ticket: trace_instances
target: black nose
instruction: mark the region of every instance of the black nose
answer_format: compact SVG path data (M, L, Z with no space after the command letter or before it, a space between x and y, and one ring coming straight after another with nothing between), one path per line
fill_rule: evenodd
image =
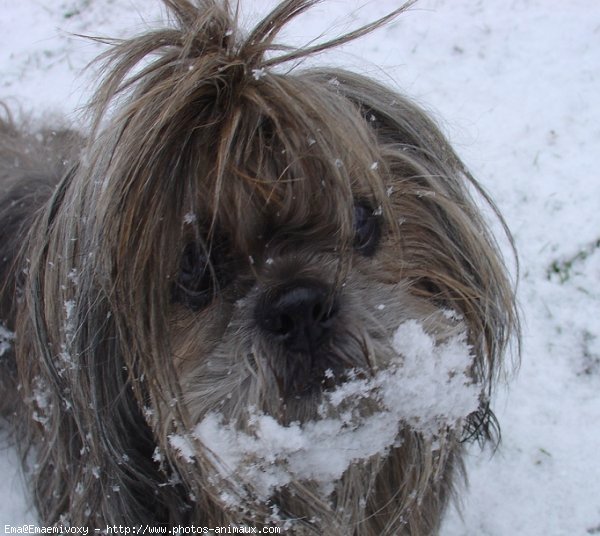
M336 301L331 295L329 287L317 281L307 280L301 280L288 285L276 292L267 294L257 308L257 319L262 329L289 351L296 352L313 353L329 339L334 318L337 311Z

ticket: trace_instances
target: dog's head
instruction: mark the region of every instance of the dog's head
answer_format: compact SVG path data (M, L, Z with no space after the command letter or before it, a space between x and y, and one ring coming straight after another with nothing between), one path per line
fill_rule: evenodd
M48 437L40 479L48 479L45 516L55 520L67 510L78 521L91 511L104 521L138 520L268 522L293 520L307 530L368 534L396 533L402 525L424 531L434 528L447 497L462 437L488 433L490 390L515 321L513 295L494 241L468 193L482 192L431 120L409 100L362 76L339 70L286 71L281 67L370 30L365 29L331 43L273 55L275 35L288 20L316 2L287 0L246 36L242 36L231 13L217 1L205 0L196 7L184 0L165 0L176 25L115 45L95 103L96 123L80 163L61 183L40 219L28 249L28 295L23 317L31 335L19 352L40 357L24 376L42 433ZM74 470L72 456L83 461Z

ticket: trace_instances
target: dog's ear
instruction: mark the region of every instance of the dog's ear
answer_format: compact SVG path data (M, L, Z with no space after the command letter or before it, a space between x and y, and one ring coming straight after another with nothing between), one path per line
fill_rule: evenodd
M0 101L0 252L0 324L13 330L18 301L17 292L25 275L19 257L35 219L36 214L45 203L52 197L54 189L66 172L75 165L82 142L81 136L65 127L57 125L54 129L38 128L25 117L20 117L18 126L8 108Z
M468 327L470 340L477 357L473 374L489 391L502 368L502 358L509 343L519 339L519 323L514 287L507 275L507 270L499 247L473 198L473 193L489 207L488 213L497 218L500 228L504 229L508 245L515 251L512 238L501 215L487 194L465 167L435 123L418 105L369 79L346 71L329 69L313 71L305 75L324 84L332 79L336 79L336 89L356 106L366 122L376 135L390 179L388 186L390 209L401 221L394 220L402 263L403 274L412 284L413 291L463 317ZM473 421L483 434L487 424L494 423L480 415ZM484 413L490 415L486 399L482 404Z

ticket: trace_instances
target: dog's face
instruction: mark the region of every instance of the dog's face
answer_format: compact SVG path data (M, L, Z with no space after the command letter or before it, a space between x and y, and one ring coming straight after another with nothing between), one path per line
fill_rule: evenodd
M450 490L464 432L486 432L489 390L515 319L512 293L494 243L468 193L469 186L478 188L435 125L410 101L363 77L339 70L314 70L296 74L274 72L263 56L278 28L310 2L288 2L243 42L231 32L232 16L214 5L203 14L185 2L168 2L182 28L126 42L114 51L113 66L96 98L97 125L80 163L64 178L39 220L28 250L28 288L21 320L27 333L19 354L42 356L22 377L34 406L40 390L54 392L55 400L35 409L45 429L58 429L39 478L61 466L59 477L74 484L56 500L56 486L42 483L47 519L57 518L67 505L73 520L83 520L92 503L99 520L117 521L147 518L212 522L292 522L307 533L363 534L428 533L436 529ZM137 62L156 49L160 57L137 71ZM73 475L69 455L82 456L82 470ZM122 97L116 112L106 114L116 96ZM70 408L66 420L58 412L67 400ZM80 482L94 492L77 494ZM121 493L104 494L111 485Z
M248 233L252 248L242 253L233 246L231 238L219 229L210 240L201 240L194 232L183 246L179 272L173 284L173 304L170 325L174 360L192 422L198 422L209 412L219 412L235 422L247 420L249 408L273 415L280 423L302 422L316 418L322 395L356 374L370 375L398 356L391 346L393 332L406 320L417 319L442 338L452 325L429 300L416 298L410 291L410 282L404 278L395 238L386 227L383 215L366 201L350 200L339 209L352 214L353 241L340 241L340 229L324 225L329 215L316 213L309 219L294 213L293 203L288 216L303 222L300 228L280 222L275 225L269 211L277 212L278 207L266 206L260 216L239 221L232 234Z
M244 417L241 413L251 406L269 413L283 423L313 419L322 394L358 371L365 374L387 364L391 334L404 319L430 319L437 309L425 300L418 300L409 293L407 282L401 277L393 245L380 208L359 197L350 197L337 208L347 220L348 229L341 228L330 214L318 212L319 196L327 195L322 186L314 195L306 191L298 192L311 198L313 215L303 213L306 207L291 201L283 217L280 206L270 200L252 215L251 210L227 232L217 223L211 237L195 228L200 217L190 215L184 223L184 240L178 273L173 277L170 327L175 363L193 421L198 421L209 411L220 411L236 420ZM233 237L244 240L245 248L236 247Z

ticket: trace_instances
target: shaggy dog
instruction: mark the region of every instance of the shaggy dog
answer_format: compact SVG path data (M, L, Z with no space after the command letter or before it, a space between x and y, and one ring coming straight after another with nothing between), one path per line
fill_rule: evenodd
M473 192L494 208L427 114L406 98L365 77L341 69L289 69L307 57L359 37L392 19L407 6L372 24L328 42L294 50L274 43L280 29L319 0L285 0L247 35L238 29L236 9L219 0L163 0L171 19L171 26L118 42L105 54L104 78L93 100L90 132L30 128L5 114L0 126L0 242L4 290L1 304L2 334L14 346L2 356L3 413L14 422L41 523L102 528L110 525L279 526L293 534L368 535L435 534L462 468L463 443L467 439L495 439L495 421L488 405L509 342L518 329L514 298L497 246L473 201Z

